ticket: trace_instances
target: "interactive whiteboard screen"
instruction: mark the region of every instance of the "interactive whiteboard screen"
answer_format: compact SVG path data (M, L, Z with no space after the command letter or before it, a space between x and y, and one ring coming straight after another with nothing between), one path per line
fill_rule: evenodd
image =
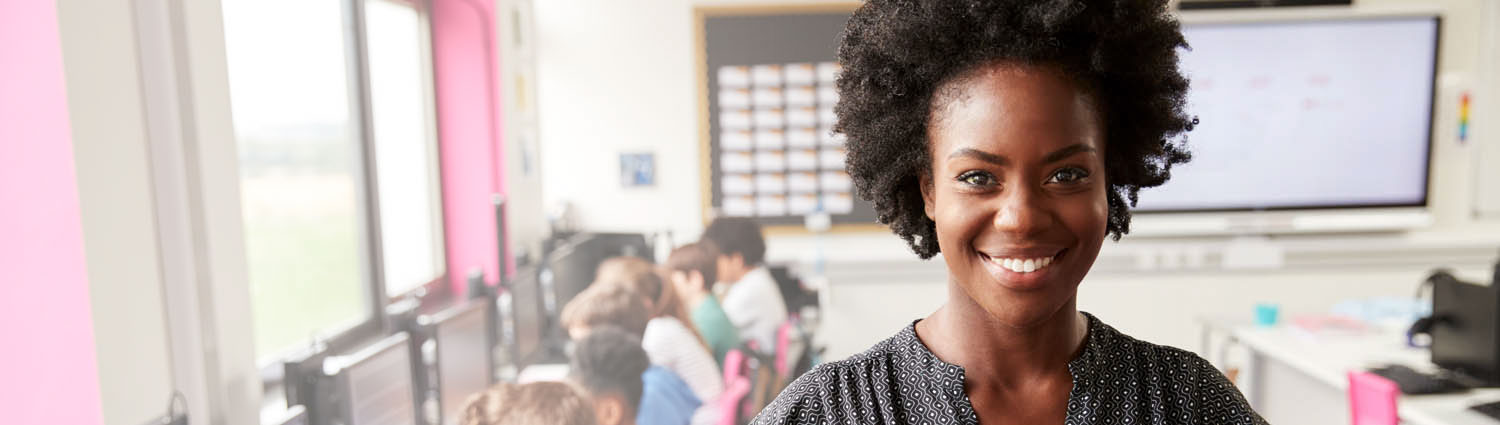
M1183 30L1192 50L1181 53L1181 64L1191 83L1188 112L1200 118L1200 124L1188 134L1187 145L1194 157L1190 163L1174 167L1168 184L1141 191L1138 211L1221 211L1426 205L1434 78L1439 21L1435 16L1362 18L1342 20L1196 24L1186 24Z

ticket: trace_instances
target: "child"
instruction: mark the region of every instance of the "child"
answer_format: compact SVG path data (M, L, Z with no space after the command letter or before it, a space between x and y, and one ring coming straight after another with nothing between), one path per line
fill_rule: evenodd
M765 353L774 352L777 330L789 318L785 301L777 284L764 263L766 248L760 225L750 219L739 217L721 217L713 220L705 230L701 239L712 242L719 251L717 262L717 278L726 286L721 301L726 315L735 325L741 336L757 345L756 349Z
M716 282L718 250L707 240L680 246L670 254L666 265L672 285L682 297L683 302L690 314L692 323L712 351L716 361L721 365L728 350L735 348L741 341L737 330L727 316L718 300L711 292L711 287Z
M630 333L638 336L644 333L649 319L649 307L643 297L623 286L600 285L591 285L566 304L560 314L560 323L573 340L578 340L585 336L590 328L602 325L617 326Z
M661 367L651 365L638 339L618 327L606 325L587 327L586 335L576 340L569 373L570 379L586 391L593 400L596 419L600 425L687 425L700 402L681 379Z
M592 403L570 384L559 382L537 382L522 385L502 383L469 398L459 423L463 425L525 425L548 424L571 425L597 425Z

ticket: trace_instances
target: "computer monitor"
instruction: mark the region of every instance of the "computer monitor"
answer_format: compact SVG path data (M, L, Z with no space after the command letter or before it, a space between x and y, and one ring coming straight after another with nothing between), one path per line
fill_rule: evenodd
M327 379L323 367L325 359L332 355L326 346L318 345L305 348L287 357L283 363L283 388L286 406L303 406L311 423L325 424L333 413L326 411L324 400L326 396L319 395L327 390Z
M498 276L497 281L503 285L509 277L509 269L510 257L508 250L509 245L507 229L506 208L507 203L504 196L497 194L492 195L493 214L495 219L498 260L497 271Z
M492 344L490 337L489 302L483 299L469 301L434 315L431 334L435 345L437 380L436 384L441 425L454 425L458 423L465 399L484 390L493 383Z
M652 250L643 234L613 233L587 233L576 235L551 253L540 278L544 292L544 302L549 314L555 317L566 303L589 286L596 278L598 266L606 259L623 256L637 257L651 261Z
M542 350L548 322L548 317L544 308L537 270L533 267L520 267L496 299L502 326L500 344L509 355L510 364L499 363L500 368L513 367L517 368L524 367L536 357L538 352Z
M1339 231L1392 231L1424 226L1430 221L1427 205L1440 18L1435 15L1376 15L1329 11L1321 15L1205 13L1183 14L1183 33L1192 50L1180 52L1180 65L1191 82L1186 111L1200 120L1186 138L1192 161L1172 167L1168 183L1141 191L1131 234L1332 232Z
M1500 349L1500 316L1496 313L1500 305L1500 289L1463 282L1446 275L1433 278L1433 309L1430 350L1432 362L1442 368L1493 385L1500 384Z
M327 394L326 407L333 414L329 423L319 425L417 425L420 420L416 407L418 395L415 388L409 336L404 332L389 336L353 354L326 358L324 362L324 373L331 380L332 388Z

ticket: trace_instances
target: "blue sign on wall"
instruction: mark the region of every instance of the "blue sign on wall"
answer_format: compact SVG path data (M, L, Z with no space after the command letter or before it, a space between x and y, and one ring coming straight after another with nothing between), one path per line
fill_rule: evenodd
M627 187L645 187L654 185L654 155L650 153L622 153L620 157L620 171L622 186Z

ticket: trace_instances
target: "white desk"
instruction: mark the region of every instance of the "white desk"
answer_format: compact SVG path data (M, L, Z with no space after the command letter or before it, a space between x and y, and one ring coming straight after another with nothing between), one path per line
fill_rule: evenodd
M1242 387L1253 407L1270 423L1281 425L1310 424L1351 424L1347 394L1347 371L1388 364L1402 364L1425 372L1433 369L1427 350L1407 347L1403 335L1387 332L1348 336L1337 335L1313 337L1286 327L1261 328L1241 326L1228 329L1233 339L1250 351L1248 370L1241 375ZM1500 400L1500 387L1444 395L1402 396L1398 398L1398 412L1403 423L1418 425L1500 425L1497 421L1467 409L1471 405Z
M541 364L531 365L521 370L517 377L517 382L522 384L535 382L558 381L565 381L570 371L570 365L565 364Z

